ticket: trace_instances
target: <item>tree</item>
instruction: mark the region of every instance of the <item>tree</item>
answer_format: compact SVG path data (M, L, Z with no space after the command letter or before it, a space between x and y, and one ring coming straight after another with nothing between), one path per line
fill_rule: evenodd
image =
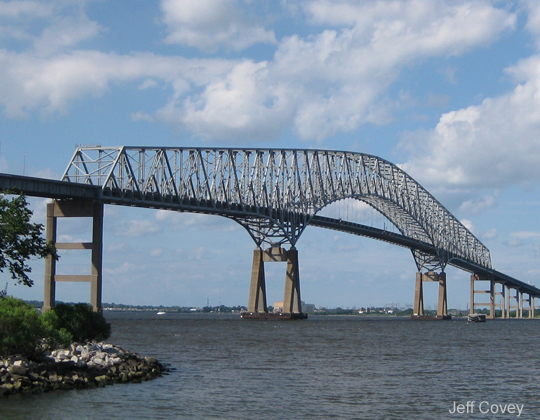
M54 314L55 319L49 323L57 330L68 333L74 341L81 342L91 340L96 340L100 341L109 338L111 334L111 326L106 320L102 314L98 312L94 312L92 306L84 303L71 304L57 303L54 308L42 315L47 319Z
M34 284L27 274L31 273L31 268L26 261L32 257L44 258L50 256L57 259L58 257L53 241L48 242L41 235L44 229L43 224L31 223L30 220L33 213L28 207L28 203L24 194L18 194L8 191L2 191L0 197L0 273L7 268L11 274L11 277L19 283L30 287ZM14 195L10 200L5 194Z

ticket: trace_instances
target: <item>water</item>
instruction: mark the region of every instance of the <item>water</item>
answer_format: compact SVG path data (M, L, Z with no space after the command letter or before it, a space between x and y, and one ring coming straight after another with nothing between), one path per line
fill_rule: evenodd
M237 315L169 314L135 313L106 313L113 327L113 335L108 341L146 356L153 356L177 369L168 376L140 384L120 384L97 389L54 392L30 396L16 396L0 399L0 419L282 419L376 419L517 418L517 413L479 413L479 405L486 411L493 405L517 404L524 407L520 419L540 419L540 349L539 321L517 320L468 323L464 320L446 321L414 321L394 318L312 317L306 321L263 321L241 320ZM455 404L473 402L474 413L451 414Z

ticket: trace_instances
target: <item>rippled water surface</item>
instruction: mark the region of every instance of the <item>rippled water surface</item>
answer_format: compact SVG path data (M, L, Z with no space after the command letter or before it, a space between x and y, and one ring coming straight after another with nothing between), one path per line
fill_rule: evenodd
M479 403L484 411L506 404L524 405L520 419L540 419L540 321L516 320L470 324L463 320L447 321L415 321L393 318L333 317L312 317L305 321L264 321L242 320L233 315L165 314L131 312L106 314L113 327L113 335L108 341L145 356L152 356L176 369L168 375L142 384L127 384L80 391L62 391L30 396L16 396L0 399L0 419L367 419L517 418L518 413L479 413ZM455 405L473 401L472 413L451 413Z

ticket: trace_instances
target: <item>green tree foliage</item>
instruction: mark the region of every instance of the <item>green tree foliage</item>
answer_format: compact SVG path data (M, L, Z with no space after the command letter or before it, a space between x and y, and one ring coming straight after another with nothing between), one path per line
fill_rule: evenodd
M28 275L31 271L31 267L27 264L27 260L32 257L44 258L50 255L57 259L58 257L53 242L47 243L45 239L41 236L43 229L43 224L30 223L32 211L28 209L28 205L26 198L23 194L13 196L10 200L3 193L0 197L0 272L2 272L7 268L11 274L11 277L19 283L28 286L32 286L33 282Z
M110 336L111 326L106 321L102 314L94 312L90 305L81 303L73 305L60 303L53 309L41 315L35 307L21 300L9 296L0 300L0 356L21 355L32 358L37 358L45 349L68 345L74 341L103 340Z
M36 308L22 300L11 297L6 297L0 300L0 355L5 356L18 354L30 357L37 356L43 348L43 346L53 346L59 344L66 344L67 335L55 329L53 325L40 315Z
M111 331L111 325L105 319L101 313L93 311L92 307L88 304L80 303L74 305L59 303L44 315L46 316L51 312L56 315L57 320L52 322L55 328L60 331L64 331L71 335L73 340L78 342L90 340L95 340L100 341L110 337Z

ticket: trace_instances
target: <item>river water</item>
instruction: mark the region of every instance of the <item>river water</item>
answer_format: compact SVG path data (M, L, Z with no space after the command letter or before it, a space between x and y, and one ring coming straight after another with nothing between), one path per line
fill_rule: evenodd
M413 321L402 318L370 318L347 316L312 316L306 321L264 321L242 320L236 315L192 314L168 314L159 316L154 313L132 312L106 313L114 332L108 341L145 356L152 356L176 369L164 377L139 384L119 384L98 389L61 391L29 396L14 395L0 400L0 419L79 419L389 419L503 418L540 419L540 322L536 320L500 320L483 323L469 323L465 320L439 321Z

